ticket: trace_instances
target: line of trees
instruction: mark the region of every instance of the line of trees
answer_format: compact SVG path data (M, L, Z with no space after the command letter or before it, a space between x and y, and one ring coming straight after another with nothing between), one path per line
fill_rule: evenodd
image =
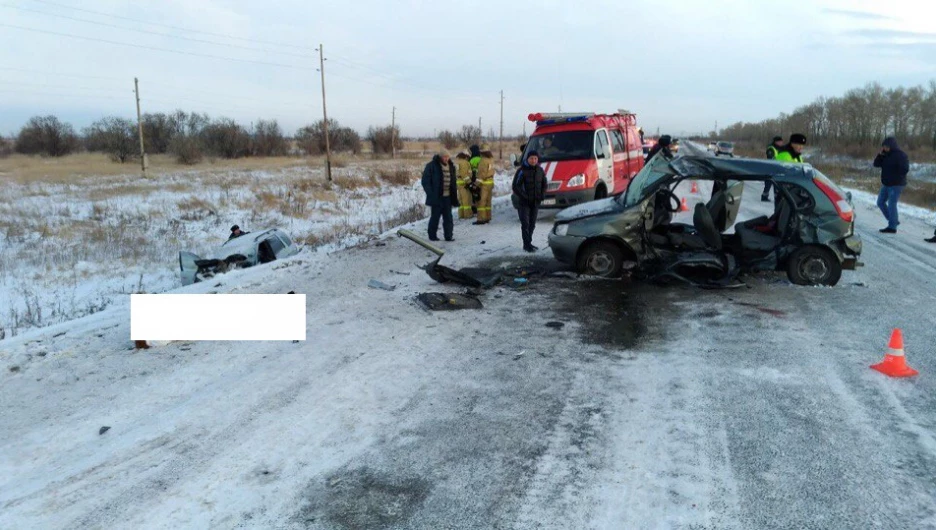
M321 120L311 125L300 128L292 138L287 137L276 120L259 120L247 128L228 118L211 119L210 115L178 110L172 113L146 113L141 120L146 154L171 154L181 163L194 164L206 157L234 159L251 156L282 156L292 154L318 155L325 151L324 127ZM0 137L0 157L13 153L58 157L81 151L107 153L113 161L121 163L139 160L139 144L137 122L113 115L103 117L77 133L70 124L51 115L32 117L12 140ZM331 151L338 153L344 152L361 153L363 143L360 135L351 128L341 126L336 120L329 120L329 135ZM375 152L390 152L390 127L371 129L369 139L374 145ZM403 147L398 128L394 135L399 150Z
M818 98L811 103L797 108L792 113L755 123L739 122L720 130L718 138L742 142L768 143L773 136L781 134L785 137L794 132L806 134L811 145L817 145L831 151L863 156L878 149L883 138L890 135L896 136L903 146L909 150L924 150L936 154L936 81L930 81L928 86L901 87L884 89L879 83L871 83L863 87L850 90L840 97Z

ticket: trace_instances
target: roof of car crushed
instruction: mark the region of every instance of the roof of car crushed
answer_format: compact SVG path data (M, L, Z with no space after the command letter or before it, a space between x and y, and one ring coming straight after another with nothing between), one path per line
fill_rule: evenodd
M705 156L683 156L670 161L670 167L679 175L683 177L707 177L711 178L726 177L733 177L742 180L746 177L762 177L767 176L774 177L803 178L807 177L807 170L812 170L812 166L805 164L792 164L767 160L743 158L720 158Z

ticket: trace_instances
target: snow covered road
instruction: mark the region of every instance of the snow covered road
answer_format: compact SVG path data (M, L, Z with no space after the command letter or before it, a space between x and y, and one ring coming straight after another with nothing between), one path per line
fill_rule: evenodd
M185 290L308 294L308 340L301 343L168 343L147 351L129 351L128 315L112 310L0 342L0 403L0 528L785 528L936 528L936 311L936 246L922 242L932 229L919 220L905 219L898 235L882 235L880 213L859 205L858 226L865 243L864 268L846 273L837 288L795 288L781 274L746 277L747 288L723 292L588 279L536 278L525 288L497 287L483 295L484 310L428 313L413 301L418 292L464 292L435 282L415 266L430 261L430 253L396 236L328 256L307 255L267 268L238 272ZM451 266L556 266L546 249L531 257L520 250L519 226L509 205L501 200L488 227L459 221L442 263ZM904 329L909 363L922 374L911 380L890 380L867 367L880 360L893 327ZM741 220L765 211L757 190L746 190ZM551 215L542 216L534 243L544 248ZM366 288L371 278L396 286L394 292Z

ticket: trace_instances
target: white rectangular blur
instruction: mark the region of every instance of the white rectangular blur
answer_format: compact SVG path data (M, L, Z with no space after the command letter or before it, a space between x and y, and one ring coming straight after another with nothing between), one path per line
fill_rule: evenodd
M306 296L302 294L131 294L131 340L306 340Z

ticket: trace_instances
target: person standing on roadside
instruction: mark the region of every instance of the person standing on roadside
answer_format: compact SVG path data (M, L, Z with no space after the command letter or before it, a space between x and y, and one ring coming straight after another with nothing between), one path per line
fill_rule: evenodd
M532 236L537 221L539 205L545 197L547 187L547 183L544 171L539 165L538 153L534 150L529 153L514 178L513 185L513 192L519 197L518 212L521 224L523 249L528 252L535 252L539 249L532 245Z
M469 219L473 216L472 209L472 197L470 188L473 172L470 163L470 156L467 150L462 150L456 155L455 162L457 170L457 176L456 183L458 191L459 215L459 219Z
M662 151L664 156L669 159L673 158L673 154L669 147L672 143L672 139L670 135L662 135L654 146L649 151L645 158L645 164L649 162L657 153Z
M771 160L776 159L779 150L783 148L783 140L782 136L775 136L773 139L771 144L767 146L766 153L766 158ZM762 202L769 202L769 195L772 183L769 180L765 182L763 191L761 197Z
M789 142L778 150L774 159L778 161L784 162L803 163L802 154L807 141L806 135L795 133L790 136Z
M425 204L431 208L430 219L428 225L428 236L431 241L438 241L437 233L440 217L442 218L445 241L454 241L453 230L454 225L452 213L452 208L459 205L456 186L457 174L457 169L451 160L449 152L443 148L424 168L421 182L426 194L426 200Z
M492 218L492 205L495 171L493 154L488 144L483 144L480 149L481 158L477 167L476 175L477 181L480 186L480 197L477 208L477 219L474 224L481 225L489 223Z
M469 187L471 191L472 195L471 210L473 215L478 213L477 212L478 201L480 200L480 185L477 181L477 170L481 161L481 154L479 145L474 144L469 147L470 155L469 161L472 172Z
M888 226L878 231L882 233L896 233L899 224L898 203L900 195L907 183L907 175L909 171L909 159L905 152L901 150L894 137L886 137L882 144L882 150L874 159L873 166L881 169L881 180L882 186L878 196L877 205L888 222Z

